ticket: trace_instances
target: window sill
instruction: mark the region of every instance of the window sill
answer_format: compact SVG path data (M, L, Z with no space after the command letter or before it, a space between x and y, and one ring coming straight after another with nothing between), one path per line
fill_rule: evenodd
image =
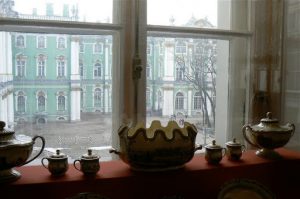
M65 176L55 178L49 175L49 172L43 166L26 166L15 168L23 175L18 181L0 186L1 195L13 198L25 197L28 198L65 198L74 196L82 192L93 192L114 199L127 198L160 199L164 197L180 197L185 199L198 197L203 198L217 198L218 193L222 185L229 180L241 178L255 180L263 184L273 192L277 198L292 198L298 194L300 174L299 170L300 166L300 153L282 148L277 150L284 158L283 160L273 161L263 159L256 156L255 151L251 150L245 152L240 162L232 162L224 158L218 166L209 165L206 162L203 155L197 154L184 168L174 171L152 173L138 172L134 172L124 163L120 161L101 162L99 174L93 178L86 178L70 164ZM296 181L291 179L297 179Z

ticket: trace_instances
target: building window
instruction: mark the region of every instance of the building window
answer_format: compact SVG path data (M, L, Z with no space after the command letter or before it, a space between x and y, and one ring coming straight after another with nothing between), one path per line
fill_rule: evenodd
M99 108L101 107L102 99L102 95L101 90L100 88L96 88L94 91L94 106L95 108Z
M57 98L57 110L60 111L65 111L66 109L66 97L65 97L63 92L60 92Z
M25 93L23 91L19 91L17 94L17 112L24 113L26 109L25 104L26 106L26 102Z
M79 66L80 78L83 79L84 75L84 70L82 61L79 61Z
M180 92L179 91L176 95L175 104L175 109L178 110L183 110L184 108L184 95Z
M39 55L37 59L37 75L40 79L41 78L46 76L46 56L42 55Z
M184 74L185 68L178 65L177 64L176 71L176 80L180 80L178 81L183 80L184 80Z
M81 43L80 41L79 46L80 53L84 53L85 47L84 43L82 41Z
M163 103L162 91L161 93L160 89L157 93L157 99L158 109L157 107L158 110L162 109Z
M147 46L147 55L150 56L152 55L152 46L153 45L149 44Z
M46 109L46 102L45 93L43 91L39 91L37 95L37 103L38 105L37 110L40 112L44 112Z
M94 77L97 78L101 77L102 73L102 66L99 62L95 64L94 67Z
M202 101L201 98L200 92L196 92L194 95L194 109L196 110L200 110L202 106L201 101Z
M57 61L57 76L58 78L62 78L66 76L66 69L65 58L64 56L60 56Z
M151 67L149 63L147 63L146 70L146 76L147 78L151 78Z
M26 57L22 55L18 55L17 57L16 64L16 77L25 77L26 60Z
M21 35L17 35L16 40L16 46L20 48L25 48L25 36Z
M102 54L103 52L103 44L102 43L98 43L98 42L94 44L94 49L93 50L94 54Z
M66 48L66 41L65 37L60 36L59 38L58 36L57 43L57 48L62 49Z
M176 54L186 54L187 52L187 47L186 42L181 41L177 41L179 42L176 42L175 51Z
M146 104L147 110L151 109L151 91L148 87L146 90Z
M37 48L46 48L46 37L42 35L38 35L40 36L37 36Z

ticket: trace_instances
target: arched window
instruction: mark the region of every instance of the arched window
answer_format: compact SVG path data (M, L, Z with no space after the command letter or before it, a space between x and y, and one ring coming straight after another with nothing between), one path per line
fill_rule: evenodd
M84 43L81 41L79 44L79 49L80 53L84 53Z
M66 99L63 92L60 92L57 98L57 103L58 111L65 111L66 109Z
M46 109L45 105L46 103L45 93L43 91L39 91L41 92L38 92L37 101L38 107L38 111L41 112L45 111Z
M187 47L186 43L182 41L178 41L177 43L176 41L175 52L177 54L186 54L187 52Z
M157 93L158 108L158 110L162 109L163 99L161 91L159 90Z
M102 96L101 89L100 88L96 88L94 91L94 107L101 107L101 103L102 99L101 100Z
M57 42L57 48L62 49L66 47L65 40L65 38L63 37L58 37Z
M147 78L151 78L151 65L148 63L147 62L146 69L146 76Z
M175 109L180 110L184 109L184 95L180 92L179 91L176 95L175 105Z
M94 66L94 77L101 77L102 73L102 66L98 61Z
M41 54L41 55L38 56L37 61L37 76L40 77L45 77L46 75L46 56L45 56Z
M40 48L46 48L46 37L42 35L41 35L37 37L37 47Z
M202 103L200 92L196 92L194 95L194 108L195 110L199 110L202 108L202 104L201 101Z
M25 95L23 91L19 91L17 95L17 111L23 113L25 112L25 106L26 102Z
M64 77L66 76L65 72L66 68L65 63L65 57L63 56L59 56L59 57L57 61L57 77L62 78L60 77Z
M22 55L18 55L16 61L16 76L19 77L25 77L25 71L26 61L26 57Z
M23 35L18 35L16 39L16 46L19 47L24 48L25 46L25 39Z
M176 67L176 80L184 80L184 73L185 69L182 67L178 65Z

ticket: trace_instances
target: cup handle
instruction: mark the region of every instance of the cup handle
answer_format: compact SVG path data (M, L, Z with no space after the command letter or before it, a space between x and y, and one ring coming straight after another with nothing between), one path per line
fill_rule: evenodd
M245 153L246 149L245 145L242 145L241 147L243 153L244 151Z
M79 158L78 160L77 158L73 163L75 169L79 171L81 171L76 165L77 162L81 163L80 162Z
M47 161L48 159L44 157L44 158L41 159L41 162L43 166L47 169L48 169L48 167L44 162L45 158Z
M197 150L201 150L202 149L202 145L196 144L194 151L195 153Z
M33 140L33 144L34 144L36 139L39 138L40 138L42 142L42 146L39 152L37 153L39 154L37 154L32 158L28 160L23 164L21 165L24 165L32 161L38 157L43 151L45 146L45 139L41 136L35 136L31 139Z

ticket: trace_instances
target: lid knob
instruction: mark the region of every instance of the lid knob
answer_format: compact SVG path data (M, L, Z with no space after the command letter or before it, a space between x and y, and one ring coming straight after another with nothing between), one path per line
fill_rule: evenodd
M90 149L88 149L88 155L91 156L92 154L92 150Z
M268 119L272 119L272 113L271 112L267 112L266 115Z
M56 151L56 155L60 155L60 150L58 148Z
M236 143L236 138L233 138L233 143Z
M216 145L216 141L214 140L212 140L212 145Z

